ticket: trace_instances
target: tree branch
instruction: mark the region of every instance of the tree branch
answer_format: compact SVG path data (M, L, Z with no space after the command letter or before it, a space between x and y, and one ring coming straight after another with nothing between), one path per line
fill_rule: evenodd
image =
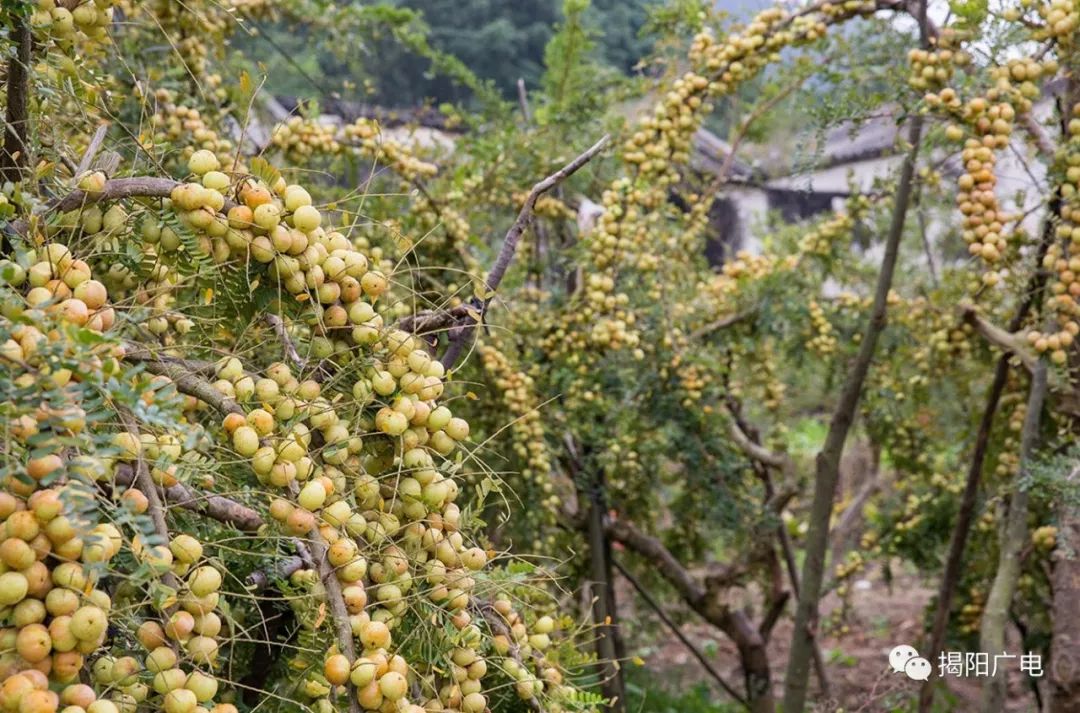
M617 560L613 558L611 563L634 588L642 598L654 611L662 621L699 662L706 671L721 687L724 691L743 706L748 707L748 703L723 677L699 649L686 636L678 626L644 587L639 580L635 577Z
M286 357L302 372L306 370L308 364L306 359L302 358L299 354L294 343L288 333L284 322L282 318L276 314L268 313L265 317L266 321L275 331L279 339L282 343Z
M520 648L517 644L509 628L491 603L486 601L475 604L476 608L480 613L494 634L504 636L508 642L508 656L524 669L526 666L521 657ZM530 708L538 713L543 713L544 709L538 698L531 696L525 701Z
M236 402L215 389L211 383L185 368L183 361L167 359L156 356L147 351L135 348L124 355L126 359L143 363L149 372L170 378L179 392L192 396L211 406L224 414L235 413L246 416L244 409Z
M163 489L166 500L171 504L200 514L223 523L233 526L242 531L251 532L258 530L264 522L261 515L253 509L223 496L199 494L183 483L179 483ZM135 470L130 464L121 463L116 466L115 481L122 485L130 485L136 481Z
M286 579L294 573L304 568L305 564L302 558L298 556L293 556L281 560L275 563L269 570L255 570L247 578L248 587L254 591L261 591L270 586L272 579Z
M610 137L605 134L598 142L557 171L534 185L516 219L506 234L501 249L485 281L486 293L483 297L482 318L512 261L518 244L522 236L534 219L535 206L540 196L560 184L575 173L593 158L606 146ZM440 362L448 369L452 367L463 350L478 321L469 315L461 324L462 330L451 336L450 343Z
M961 308L963 319L973 325L976 329L988 342L1004 351L1017 357L1029 372L1033 372L1037 361L1036 356L1027 349L1021 337L1005 330L995 325L978 314L974 306L968 305Z
M102 124L96 130L86 151L83 155L79 163L74 172L74 176L77 177L88 171L108 132L108 124Z

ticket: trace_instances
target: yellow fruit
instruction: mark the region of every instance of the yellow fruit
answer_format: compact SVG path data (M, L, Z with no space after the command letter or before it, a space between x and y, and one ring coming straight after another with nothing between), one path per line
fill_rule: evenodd
M327 658L324 664L324 674L327 680L333 685L343 685L349 680L350 670L350 665L347 657L341 654L336 654Z
M259 440L259 436L255 429L249 426L242 426L233 431L232 438L234 448L238 454L244 457L250 457L254 456L260 445Z

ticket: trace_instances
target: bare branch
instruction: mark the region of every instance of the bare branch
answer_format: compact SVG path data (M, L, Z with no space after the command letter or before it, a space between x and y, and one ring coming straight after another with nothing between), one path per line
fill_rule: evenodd
M263 570L254 571L247 577L247 585L254 591L260 591L266 589L274 579L286 579L294 573L306 567L302 558L298 556L286 558L275 563L269 571Z
M516 219L506 234L499 253L485 281L486 293L483 297L484 303L481 317L485 313L494 293L498 288L512 261L518 244L522 236L534 219L535 206L540 196L560 184L575 173L599 153L609 141L609 135L604 135L598 142L557 171L534 185ZM441 359L443 366L449 368L453 366L471 335L478 320L470 316L463 322L461 331L451 335L451 342L446 352Z
M329 608L331 620L334 626L339 649L347 658L351 665L356 659L353 635L348 612L344 600L341 587L334 568L330 563L327 556L328 545L317 525L309 531L307 546L311 550L306 559L315 563L326 594L326 603ZM350 682L346 682L346 695L350 702L350 712L361 713L354 685ZM295 501L299 493L299 485L294 481L289 484L290 494ZM305 559L305 553L298 542L298 551L301 557Z
M475 609L483 616L493 634L505 637L508 643L507 655L520 666L525 667L520 650L508 626L503 620L501 615L490 602L485 601L475 605ZM543 713L544 709L538 698L530 696L526 701L530 708L538 713Z
M302 358L299 354L294 343L289 335L285 324L282 318L275 314L268 314L264 317L268 324L274 329L282 343L287 358L302 372L306 370L308 364L306 359Z
M725 316L700 327L689 335L689 340L695 340L731 326L745 320L753 314L754 310L748 310Z
M1034 370L1037 360L1036 356L1027 348L1021 337L1016 334L1009 332L995 325L977 313L976 309L970 305L961 307L963 318L975 327L978 332L991 344L1017 357L1030 373Z
M787 454L773 452L755 442L745 433L736 420L732 416L729 427L729 434L733 442L749 457L767 466L779 469L786 475L793 473L794 465Z
M1055 154L1055 149L1044 129L1030 112L1025 112L1020 115L1020 123L1025 131L1030 137L1042 155L1047 158L1052 158Z
M635 577L616 559L612 559L612 564L634 588L642 598L654 611L662 621L699 662L706 671L721 687L729 695L741 704L748 707L748 703L722 676L700 650L686 636L678 626L644 587L639 580Z
M155 532L166 547L171 540L165 514L165 510L156 484L151 476L149 468L140 449L133 467L133 485L147 498L148 504L147 510L153 524ZM139 433L136 421L122 410L117 410L117 414L129 434L138 441ZM162 574L162 583L178 592L179 583L175 575L170 570Z
M147 176L108 179L100 192L87 192L81 189L77 189L50 203L40 215L74 210L88 205L127 198L166 198L170 196L173 189L182 183L173 179ZM13 222L11 228L16 234L25 235L29 225L27 220L21 219ZM222 210L227 211L236 204L227 198Z
M156 357L145 350L129 349L129 353L125 355L126 359L143 363L149 372L170 378L179 392L192 396L213 407L224 414L235 413L246 416L244 409L235 401L229 398L213 387L211 383L185 368L182 360L172 360Z
M74 175L77 177L88 171L108 132L108 124L101 124L95 132L87 149L75 170Z

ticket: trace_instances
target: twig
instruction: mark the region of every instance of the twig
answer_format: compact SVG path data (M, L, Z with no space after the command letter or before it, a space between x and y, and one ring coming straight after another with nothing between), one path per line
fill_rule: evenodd
M179 392L192 396L213 407L224 414L235 413L246 416L244 409L235 401L229 398L216 389L210 382L187 370L182 362L154 358L146 352L135 352L134 356L125 356L125 358L142 362L149 372L170 378Z
M507 655L520 666L526 667L521 657L520 648L517 644L509 628L490 602L481 602L475 605L475 609L481 614L494 634L504 636L508 642ZM530 708L538 713L543 713L544 709L537 696L530 696L526 701Z
M750 309L720 318L703 326L692 332L687 338L692 341L708 335L712 333L726 328L745 320L753 314L754 310Z
M108 179L101 191L89 193L81 189L77 189L60 198L49 203L39 215L45 215L56 212L65 212L101 202L137 197L154 198L166 198L170 196L173 189L182 183L173 179L147 176ZM25 218L12 222L12 230L18 234L25 234L30 224ZM236 204L227 198L222 210L227 211Z
M729 427L729 435L736 445L750 457L770 467L776 468L786 475L791 475L795 469L793 463L787 454L773 452L754 442L743 430L733 417Z
M156 533L162 541L162 546L168 547L171 540L165 515L165 510L162 503L157 484L153 480L140 448L134 466L134 485L148 500L148 511ZM135 421L119 408L116 413L129 434L137 441L140 436ZM163 583L175 591L179 592L179 584L175 575L170 571L166 571L161 577ZM166 608L166 615L173 608Z
M330 617L335 629L339 649L348 659L351 665L356 659L352 630L349 615L345 605L341 587L334 568L329 562L327 556L328 546L317 525L309 531L307 547L310 551L306 559L315 563L326 594L326 603L330 610ZM345 682L346 695L349 700L351 713L361 713L354 685L350 682ZM289 484L289 491L294 501L299 493L299 485L294 481ZM297 541L298 551L303 560L306 554Z
M620 573L634 588L642 598L654 611L662 621L699 662L709 675L720 685L722 689L743 706L749 707L747 702L723 677L712 665L705 656L686 636L677 625L643 586L619 561L613 558L612 562L614 566Z
M266 321L275 331L283 346L287 358L302 372L307 369L307 360L300 356L292 340L287 331L286 325L281 317L275 314L269 313L264 317Z
M1042 126L1038 123L1033 115L1029 112L1020 113L1020 122L1022 127L1029 135L1039 150L1045 158L1051 159L1055 154L1055 149L1053 145Z
M517 89L519 105L525 124L531 124L531 113L528 100L528 95L526 85L523 78L517 78Z
M558 185L571 176L598 154L608 143L610 136L605 134L599 141L556 172L534 185L516 219L506 234L500 251L485 281L486 293L483 297L482 318L511 263L520 239L533 220L535 205L540 196ZM449 347L441 359L443 366L449 369L453 366L477 324L477 320L470 316L460 325L463 329L451 335Z
M84 173L89 170L92 163L103 142L108 130L108 124L102 124L96 130L86 151L82 157L74 173L76 177L80 176Z

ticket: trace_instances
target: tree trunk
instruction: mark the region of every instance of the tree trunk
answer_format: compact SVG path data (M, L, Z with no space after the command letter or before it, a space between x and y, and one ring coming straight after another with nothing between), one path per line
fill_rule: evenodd
M1006 353L999 357L981 418L961 500L951 538L937 597L928 650L926 656L933 664L943 650L953 598L961 578L964 553L976 510L978 493L994 420L1007 380L1011 356ZM1060 186L1047 207L1047 216L1044 220L1041 241L1032 264L1035 268L1027 286L1025 298L1010 321L1007 330L1014 333L1023 325L1036 301L1040 299L1046 282L1046 272L1039 269L1053 239L1056 220L1060 207ZM918 713L931 713L935 681L933 677L924 682L920 690Z
M1080 600L1080 509L1071 505L1064 505L1061 510L1052 580L1053 592L1053 609L1050 672L1050 692L1048 698L1047 713L1080 713L1080 616L1076 616Z
M12 36L16 44L15 52L10 58L7 65L7 75L6 94L7 103L3 153L0 157L0 181L18 182L28 162L28 143L27 139L29 127L28 111L29 97L29 67L31 60L32 37L28 19L17 12L8 12L12 22Z
M839 474L840 462L847 436L851 428L878 339L886 323L887 296L891 288L901 239L912 192L916 164L922 133L923 119L920 113L910 119L908 142L912 145L904 159L884 255L878 278L870 317L865 328L859 351L845 382L828 430L825 443L817 456L814 493L810 514L800 592L785 682L783 710L787 713L800 713L804 710L808 688L808 677L818 619L818 603L824 574L830 522Z
M598 475L589 494L588 536L590 557L590 582L593 600L592 609L596 640L595 649L598 660L597 668L603 695L612 701L609 710L618 713L625 711L625 695L620 664L618 658L616 613L614 609L612 570L608 555L610 545L606 536L604 523L605 511L601 495L602 481Z
M997 570L983 613L980 634L980 650L992 656L998 653L1005 653L1005 630L1022 563L1022 549L1029 539L1027 526L1028 504L1028 493L1019 486L1008 502L1008 511L999 530L1000 548ZM1026 413L1021 434L1020 461L1017 482L1021 481L1029 468L1038 438L1043 406L1047 388L1047 364L1041 358L1036 364L1031 381ZM1004 710L1007 687L1007 674L1002 666L995 675L985 679L981 710L987 713L999 713Z

